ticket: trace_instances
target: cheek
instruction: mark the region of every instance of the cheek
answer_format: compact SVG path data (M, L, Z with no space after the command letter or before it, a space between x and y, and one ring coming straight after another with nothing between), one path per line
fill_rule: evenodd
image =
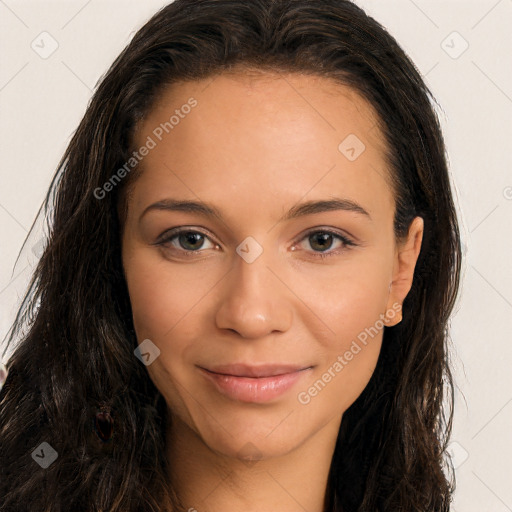
M319 364L311 378L297 394L297 401L308 408L309 414L316 415L320 418L331 418L341 414L348 409L363 391L370 379L375 369L381 349L384 324L382 307L384 300L376 296L374 287L363 288L359 287L357 293L349 294L350 288L347 289L347 295L339 299L335 308L325 309L333 316L327 321L334 333L330 332L322 339L319 335L316 340L322 347L318 358Z
M193 273L179 268L176 264L174 270L170 269L170 263L161 257L155 259L153 254L147 254L142 250L125 265L126 278L129 292L135 329L139 342L146 338L152 339L157 345L166 343L178 330L186 339L188 333L182 330L192 328L186 317L193 312L194 308L201 308L200 304L214 284L211 274L197 272Z
M149 339L159 348L160 353L157 359L146 369L156 386L176 411L185 411L181 397L185 394L184 389L188 376L183 361L188 360L188 354L195 349L189 340L200 339L203 326L200 316L208 299L208 294L220 277L213 275L212 269L192 270L192 267L180 268L176 265L171 270L171 264L161 256L155 257L155 252L139 250L131 257L126 259L125 272L130 299L134 326L138 342Z
M190 274L182 271L169 272L169 263L164 260L156 261L152 254L141 250L125 263L125 272L132 310L134 326L138 342L149 339L159 348L160 354L146 369L151 379L174 412L188 422L192 423L186 403L187 391L187 374L183 372L182 360L186 358L186 352L190 349L188 340L198 337L195 331L199 326L199 322L188 321L194 313L193 308L199 306L201 297L205 296L207 288L199 289L190 278Z
M335 266L330 266L317 273L312 277L307 271L294 280L294 290L316 316L319 336L318 340L329 354L333 350L343 350L345 346L367 328L372 327L385 314L388 298L392 267L392 259L386 254L368 251L365 255L361 253ZM311 326L311 321L304 317L303 321Z
M304 280L302 294L320 322L315 321L316 329L310 329L318 344L320 363L311 379L299 393L297 399L300 404L306 405L311 414L315 413L321 416L343 413L357 398L365 388L373 373L380 353L389 288L390 272L392 259L385 258L382 254L378 257L360 258L331 272L325 279Z

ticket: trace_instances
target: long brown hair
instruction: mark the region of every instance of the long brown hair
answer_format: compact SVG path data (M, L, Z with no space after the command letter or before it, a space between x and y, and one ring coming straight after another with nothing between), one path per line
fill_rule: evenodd
M121 259L121 232L125 216L128 186L137 178L136 169L100 199L97 192L131 156L134 132L165 88L177 80L198 80L229 70L270 70L305 73L331 78L356 90L376 108L387 143L387 159L396 201L395 237L402 240L414 216L423 217L425 230L412 287L403 305L403 322L386 329L377 366L367 387L343 416L330 471L325 507L326 512L342 508L344 512L448 511L454 487L453 467L445 450L452 428L453 386L449 360L449 319L458 293L461 249L442 134L434 107L435 100L413 64L392 36L377 22L349 0L177 0L160 10L139 30L102 79L58 167L43 205L49 227L48 242L8 336L8 344L20 338L7 365L8 377L0 394L0 511L158 511L167 495L174 511L181 509L166 473L164 456L166 404L133 352L137 344ZM37 466L33 453L45 441L59 454L47 469Z

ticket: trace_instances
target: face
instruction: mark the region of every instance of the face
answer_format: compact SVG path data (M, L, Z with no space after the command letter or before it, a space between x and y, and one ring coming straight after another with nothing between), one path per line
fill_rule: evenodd
M259 77L224 73L208 80L175 84L168 88L136 132L136 147L140 149L142 175L134 182L123 232L123 261L137 338L149 354L147 372L166 400L172 414L214 452L238 458L248 442L263 458L286 454L332 423L338 428L344 411L353 403L367 385L377 363L384 325L392 326L401 320L400 307L409 289L421 239L422 219L416 218L407 241L397 246L393 233L394 195L388 184L383 141L372 106L351 89L320 77L266 74Z

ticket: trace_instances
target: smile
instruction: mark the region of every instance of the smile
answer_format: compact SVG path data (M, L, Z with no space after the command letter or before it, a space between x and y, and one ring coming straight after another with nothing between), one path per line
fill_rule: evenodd
M262 403L270 401L282 395L289 390L302 378L312 370L312 367L297 369L284 373L261 376L234 375L214 372L203 368L199 368L201 372L208 381L213 384L217 391L231 399L248 403ZM266 368L266 372L277 371ZM252 373L258 373L258 371L253 369Z

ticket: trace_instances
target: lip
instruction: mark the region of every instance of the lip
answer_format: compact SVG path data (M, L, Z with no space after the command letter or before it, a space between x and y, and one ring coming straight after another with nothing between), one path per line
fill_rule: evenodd
M308 368L308 365L284 364L272 364L250 365L242 363L234 363L236 364L221 365L217 365L206 368L202 367L204 369L214 373L240 377L271 377L296 372Z
M210 369L198 367L207 380L212 383L217 391L231 399L248 403L262 403L270 401L282 395L289 390L313 368L293 365L275 365L253 366L236 364L232 365L217 366Z

